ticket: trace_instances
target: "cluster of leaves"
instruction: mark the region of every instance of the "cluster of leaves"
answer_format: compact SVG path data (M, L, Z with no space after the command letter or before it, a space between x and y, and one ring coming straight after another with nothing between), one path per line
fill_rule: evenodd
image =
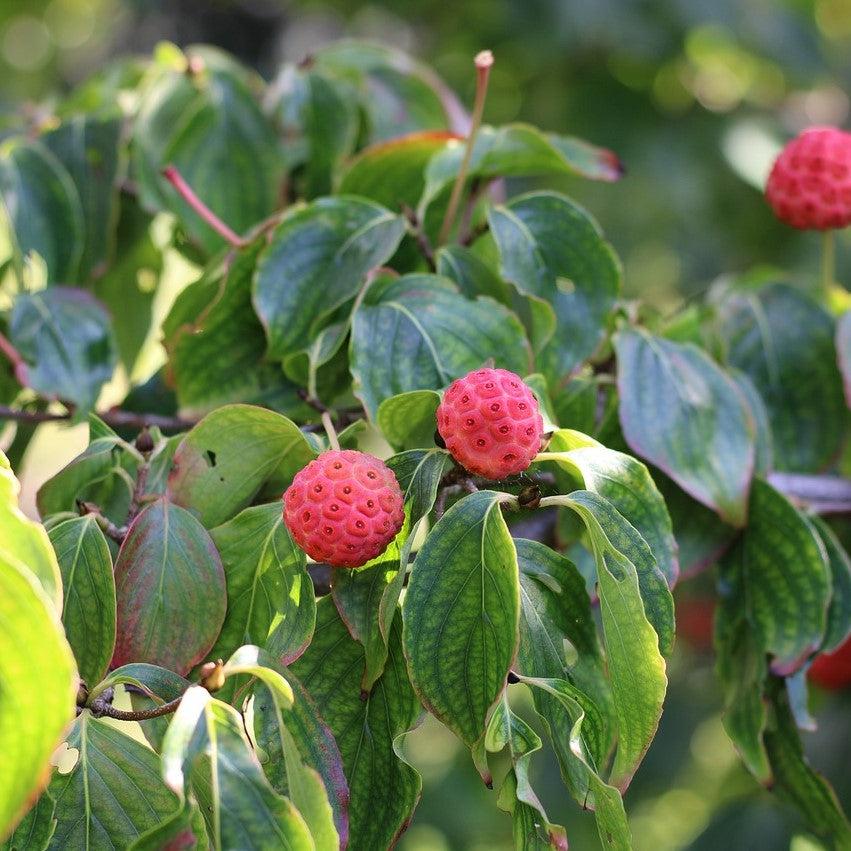
M0 396L20 414L42 415L49 399L90 424L90 446L38 491L43 527L22 518L6 458L0 480L0 744L7 762L0 785L0 825L11 847L386 848L408 825L420 793L420 777L402 756L403 738L426 709L464 741L484 781L492 783L487 754L507 750L511 761L496 802L511 815L518 848L567 847L565 830L550 822L530 783L529 765L542 740L511 705L514 688L529 688L571 796L594 813L604 848L632 847L622 797L654 736L662 712L675 628L671 588L678 578L718 562L717 652L727 731L755 776L794 803L816 831L847 848L851 830L829 789L803 758L797 725L807 725L805 668L812 655L840 644L851 629L851 561L829 525L792 504L777 488L778 474L815 472L836 463L849 427L831 315L811 297L782 283L745 280L717 288L708 303L665 321L622 303L620 264L595 221L565 195L538 188L553 174L614 181L621 171L611 152L524 125L481 128L465 165L464 112L427 69L384 48L343 43L323 50L268 85L214 49L161 47L150 62L130 61L103 71L0 150L0 186L10 246L2 283L9 305L0 329L12 363L0 376ZM317 427L320 410L338 421L342 446L382 446L405 494L406 525L381 558L357 571L335 571L329 589L293 542L281 519L280 496L296 472L327 446ZM465 478L434 439L434 411L448 382L488 360L525 376L541 403L550 440L524 478L488 485ZM148 385L130 390L123 412L156 414L175 428L147 430L135 440L90 412L120 363L131 376L151 331L163 338L168 363ZM172 252L204 267L157 325L153 306ZM533 483L547 534L526 532L517 493ZM461 167L466 202L457 222L446 210ZM60 740L68 744L43 793L44 767ZM167 168L191 187L208 214L161 173ZM146 745L120 723L139 719ZM123 691L133 705L130 713L112 704Z

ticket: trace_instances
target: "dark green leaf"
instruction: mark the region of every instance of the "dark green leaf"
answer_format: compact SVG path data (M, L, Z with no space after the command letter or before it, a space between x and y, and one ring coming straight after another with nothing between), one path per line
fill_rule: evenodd
M178 808L178 800L160 780L159 759L153 751L106 722L95 718L86 709L74 722L67 739L68 747L78 751L77 763L67 774L55 773L49 789L56 802L57 826L49 848L58 851L70 849L110 849L126 847L129 841L158 824Z
M418 131L442 129L446 126L447 116L438 91L438 82L431 71L400 51L374 44L351 41L344 41L323 48L314 54L315 65L321 70L352 79L358 83L361 106L368 116L369 139L373 142L388 139Z
M618 386L620 394L620 420L625 438L633 451L660 468L687 492L732 524L741 527L746 521L748 496L754 465L754 426L746 405L734 382L713 363L705 353L690 344L682 345L633 329L620 331L615 340L618 362Z
M214 262L201 278L181 292L163 325L164 342L169 354L169 365L181 407L193 412L206 412L220 405L232 402L248 402L280 409L288 409L298 405L295 386L285 377L279 365L265 360L266 341L264 332L251 304L251 288L258 252L262 245L259 241L252 248L243 250L235 257Z
M40 395L70 401L86 412L94 406L103 384L111 379L117 360L117 350L109 316L101 304L87 292L66 287L55 287L36 293L19 295L16 299L10 319L10 339L27 364L28 386Z
M64 512L77 512L77 501L90 501L98 505L108 518L120 525L125 521L132 494L132 480L141 461L139 453L126 442L115 436L109 437L94 438L87 449L41 486L37 495L37 505L40 515L45 518Z
M370 851L391 846L407 825L420 794L420 776L398 756L398 741L416 722L421 709L408 681L400 644L398 619L388 642L389 654L384 673L367 696L362 695L359 678L350 674L364 667L363 647L351 638L332 601L326 597L318 603L316 635L308 650L292 668L309 692L337 740L350 790L349 817L349 851Z
M404 204L412 210L416 209L425 185L425 168L432 155L443 148L448 140L458 138L454 134L442 131L414 133L370 146L364 150L351 162L340 183L339 192L368 198L390 209L400 210Z
M775 468L782 470L809 472L827 466L838 454L844 441L847 422L847 409L836 359L834 321L824 309L808 296L785 285L776 284L764 287L756 292L736 290L723 299L719 307L719 330L726 345L728 362L748 375L765 402L773 435Z
M168 487L169 496L175 503L195 512L208 529L228 520L249 504L263 484L272 480L281 494L292 476L312 459L315 454L299 428L289 419L271 411L248 405L228 405L211 412L185 436L175 452Z
M206 205L239 234L244 233L278 208L284 172L282 155L271 125L267 122L243 80L228 69L212 69L193 78L197 93L177 124L169 128L168 144L164 146L157 168L172 164ZM173 188L161 189L170 208L176 213L187 230L210 254L223 246L223 239L214 231L179 197Z
M569 137L561 137L560 144L553 144L560 137L549 137L531 125L516 123L500 127L482 126L478 132L467 172L468 178L491 179L500 177L511 177L577 174L598 179L613 180L621 176L616 156ZM451 185L458 173L465 150L464 140L449 141L430 161L426 173L426 185L421 202L421 209L425 209L447 185Z
M90 686L98 684L106 672L112 658L116 634L116 595L111 556L108 544L93 515L66 520L50 530L50 537L62 574L63 595L63 620L66 636L74 652L80 676Z
M174 849L200 851L209 847L203 818L198 807L190 801L184 801L183 805L159 824L140 835L128 847L128 851L170 851Z
M830 594L830 569L819 539L812 528L783 495L761 480L755 480L751 495L749 522L737 551L747 618L758 647L775 656L774 665L777 671L790 672L798 667L806 655L820 647L826 628L826 615Z
M831 589L830 602L827 613L827 622L824 636L820 650L824 652L832 652L839 648L851 632L851 559L834 532L820 517L808 518L825 551L830 572L830 583Z
M283 521L281 503L274 503L247 508L230 521L211 530L211 536L220 554L225 573L228 600L226 617L220 634L209 654L211 658L226 658L243 644L260 644L275 658L285 664L292 662L304 651L312 637L315 619L315 602L312 583L306 570L304 554L292 541Z
M235 674L250 674L264 686L264 694L271 698L269 708L273 711L275 724L279 739L279 747L285 763L288 792L308 826L317 851L337 851L340 844L334 821L334 814L320 775L315 769L305 764L300 753L296 740L284 722L294 705L293 692L276 660L265 651L253 646L246 646L239 649L228 661L223 670L226 677Z
M225 616L226 600L225 579L221 561L209 534L189 512L160 498L143 510L132 524L117 556L115 570L118 619L117 639L113 659L113 666L134 662L149 662L184 674L206 656L220 632Z
M277 794L269 785L245 735L241 716L232 707L215 699L201 686L193 686L187 692L172 720L163 742L162 771L167 784L183 799L191 790L199 799L214 848L238 848L247 850L280 848L289 851L313 851L314 845L305 821L289 800Z
M504 206L491 208L488 215L491 230L499 250L502 275L522 292L551 303L556 315L556 331L540 357L539 365L551 381L560 381L596 350L604 337L609 316L619 292L621 273L616 256L603 237L597 224L586 212L564 196L554 193L542 192L521 196Z
M294 703L290 709L282 709L267 687L260 685L254 691L254 728L257 741L263 752L261 759L267 777L275 790L284 795L290 794L287 761L284 751L285 743L282 737L278 720L278 710L280 709L287 732L291 736L303 763L319 775L327 792L341 846L345 845L349 831L348 811L349 789L344 774L341 754L331 731L322 717L314 700L291 671L283 671L294 693Z
M114 246L114 231L118 216L117 184L120 166L119 146L122 122L117 114L107 117L79 114L63 120L59 126L41 137L41 141L65 167L77 191L82 210L84 239L78 279L84 281L102 274L108 265Z
M18 824L14 831L4 842L0 842L0 851L45 851L56 828L56 821L54 817L55 803L49 793L43 792L35 804Z
M412 683L423 704L471 748L481 771L482 739L491 712L503 690L518 641L519 589L516 551L500 509L501 494L481 490L454 504L435 526L418 553L404 601L404 648Z
M659 648L662 641L650 621L641 594L637 565L631 560L636 552L649 551L640 536L605 499L589 491L577 491L568 496L546 497L541 505L559 505L573 509L581 518L587 529L596 563L602 623L618 727L618 748L612 770L611 783L621 791L627 787L654 736L662 709L667 683L665 662ZM656 601L659 611L663 611L664 601L661 597Z
M768 666L764 650L759 646L747 616L743 564L743 545L739 544L720 561L718 567L718 601L714 618L714 641L716 656L716 672L722 688L724 703L723 725L746 766L757 779L764 783L770 779L771 773L762 737L768 720L764 692L768 674Z
M436 411L440 403L440 394L432 390L418 390L400 394L384 400L377 409L376 420L379 429L390 444L398 449L414 449L432 444L436 428Z
M404 220L378 205L349 196L320 199L287 215L274 232L271 243L260 256L254 284L254 305L266 329L270 357L280 358L305 349L335 311L355 296L369 271L385 262L394 252L404 232Z
M527 676L567 680L591 698L599 709L598 739L591 750L591 758L596 763L601 763L612 748L615 734L611 721L612 697L584 579L568 559L536 541L515 539L520 570L521 610L520 642L517 659L517 670ZM536 709L545 722L565 781L577 801L584 802L589 790L585 767L577 764L570 744L570 731L575 719L571 719L560 701L543 690L535 689L532 693Z
M505 308L488 298L471 301L459 295L449 280L433 275L407 275L397 279L387 279L373 284L353 317L350 356L355 392L371 416L375 416L379 403L393 396L414 390L442 388L458 377L480 366L491 357L495 357L496 365L524 375L529 369L531 353L519 320Z
M68 172L42 144L21 140L9 140L0 147L0 198L10 223L19 276L22 262L32 251L42 257L47 267L48 283L70 283L76 281L84 243L83 216L80 198Z
M524 851L550 848L567 851L568 845L566 833L563 827L550 822L542 805L531 785L529 774L531 755L542 748L542 741L528 724L512 712L508 704L507 693L504 693L493 714L488 727L486 741L488 751L498 753L507 746L512 767L504 782L499 794L498 805L513 816L515 847Z
M677 545L673 532L672 524L664 500L645 465L628 455L607 448L582 433L568 429L560 429L553 434L544 457L555 462L580 479L580 485L606 498L641 534L649 546L658 567L669 586L673 587L678 577Z
M735 369L730 372L732 378L745 400L753 420L755 429L755 460L754 471L756 476L765 477L774 469L774 456L773 437L767 409L760 394L747 374Z
M773 723L765 732L765 743L774 779L773 791L782 798L792 803L801 813L810 829L826 839L837 849L851 848L851 827L834 791L825 779L811 768L805 756L799 734L781 681L771 683L770 696L773 708Z

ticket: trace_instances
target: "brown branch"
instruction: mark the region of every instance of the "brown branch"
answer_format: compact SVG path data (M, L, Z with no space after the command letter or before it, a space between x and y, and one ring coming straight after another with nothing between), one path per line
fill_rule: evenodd
M116 709L109 703L105 701L95 700L89 708L94 717L107 717L123 721L143 721L163 716L175 712L183 698L182 693L178 698L156 707L147 710L127 711Z
M181 430L192 427L199 420L180 417L146 413L140 413L114 409L107 411L99 412L95 414L108 425L112 427L136 429L140 430L151 427L157 427L165 431ZM72 411L61 412L35 411L16 409L0 404L0 420L11 420L30 423L61 422L70 420L73 415Z
M90 515L94 517L97 524L106 536L110 538L120 545L123 543L128 531L128 526L118 527L103 514L99 506L91 502L87 502L78 500L77 505L81 516L85 516Z
M769 483L797 505L820 515L841 514L851 513L851 480L833 475L774 472L767 477Z

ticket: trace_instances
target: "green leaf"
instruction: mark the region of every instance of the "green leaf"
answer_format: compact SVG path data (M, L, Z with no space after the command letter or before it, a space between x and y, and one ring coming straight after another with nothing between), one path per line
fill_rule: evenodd
M0 560L18 563L34 576L57 613L61 613L63 596L61 571L47 534L41 525L28 519L20 509L18 501L20 486L4 453L0 450Z
M262 750L261 760L266 775L274 789L284 795L290 794L288 759L295 758L290 752L290 736L304 767L317 773L323 783L332 812L341 847L346 845L349 831L348 811L349 790L344 773L341 754L331 731L322 717L314 700L291 671L284 671L272 660L269 665L285 675L294 693L294 702L291 708L285 710L275 699L270 690L261 684L254 689L254 730L257 742ZM287 732L282 734L278 718L279 711ZM296 765L294 770L301 772L302 768Z
M48 777L49 762L67 724L73 719L77 679L72 653L64 637L58 615L28 566L28 545L19 548L13 539L0 555L0 683L0 748L3 754L4 769L0 774L0 837L6 837L41 791ZM13 529L3 513L0 517L0 539L6 544L6 530ZM5 457L0 452L0 462L5 463Z
M851 559L834 532L821 518L813 516L806 518L813 528L825 551L829 568L831 592L825 632L820 649L824 653L837 650L851 633Z
M0 148L0 199L10 223L19 280L23 261L32 251L42 257L47 267L48 283L70 283L76 281L84 243L83 216L80 198L67 171L42 144L17 139L5 142Z
M599 722L599 713L592 713L593 705L585 696L565 680L521 677L520 681L536 689L542 690L560 701L572 722L569 735L570 751L577 765L584 769L588 777L589 795L583 804L594 809L601 845L610 851L632 851L632 842L620 790L602 780L587 749L586 740L593 740L600 737L595 727Z
M555 334L540 356L539 365L551 381L560 381L595 351L604 338L609 316L619 292L621 274L618 261L611 247L604 239L597 223L581 208L564 196L548 191L521 196L502 206L492 208L488 214L490 228L499 250L502 275L526 295L534 296L550 303L557 314Z
M487 730L486 743L488 751L497 753L507 747L512 767L499 792L498 805L513 816L515 847L521 849L542 849L551 848L567 851L568 845L566 833L563 827L550 822L542 805L531 785L529 775L531 756L542 747L542 741L528 724L512 712L508 704L507 693L504 693L493 714Z
M141 459L140 454L131 446L116 436L95 437L85 450L54 476L42 485L37 494L37 505L40 515L44 518L65 512L77 512L77 501L89 501L98 505L107 517L118 524L122 524L126 518L131 498L134 478Z
M368 137L370 141L385 140L417 131L443 129L448 120L439 89L440 84L431 70L400 51L379 45L354 41L341 41L323 48L312 55L317 68L322 71L350 79L357 83L360 96L360 105L368 117Z
M421 710L409 683L401 650L397 619L388 643L389 653L385 671L368 695L362 695L359 679L350 672L364 668L364 652L362 646L351 638L332 601L326 597L318 602L316 635L309 648L293 667L293 671L311 695L334 735L339 746L350 791L349 816L349 851L370 851L391 846L407 825L420 794L420 776L399 756L398 741L415 723Z
M503 690L518 642L519 588L516 550L499 507L504 495L489 491L479 491L459 501L439 520L418 553L404 600L404 647L412 685L425 706L479 755L488 719Z
M677 546L670 517L663 498L645 465L628 455L608 449L586 435L568 428L555 431L543 456L553 461L582 480L579 485L606 498L641 534L647 543L663 576L672 588L678 576Z
M842 314L837 322L836 335L836 344L838 365L842 376L846 403L851 408L851 309Z
M157 168L172 164L206 205L240 235L275 211L279 204L284 174L283 158L274 131L263 115L244 81L229 69L212 69L193 78L197 93L179 121L169 129L168 144L164 146ZM160 188L169 207L179 218L189 233L211 254L224 245L223 238L207 225L171 187Z
M747 374L735 369L731 373L731 377L745 400L753 420L755 429L755 460L754 471L756 476L765 477L774 469L774 448L769 415L762 397Z
M114 237L115 255L106 272L95 280L94 293L110 312L120 358L131 377L152 324L154 302L161 280L163 269L163 254L152 239L152 219L141 207L136 197L126 193L121 193L117 229Z
M195 512L206 527L211 528L228 520L249 504L264 483L274 480L281 493L293 474L307 464L315 454L299 428L289 419L271 411L247 405L227 405L210 413L188 432L176 450L168 486L169 497L177 504Z
M811 768L805 756L800 738L782 681L774 680L769 690L769 695L773 708L773 723L765 732L765 743L774 779L772 789L777 795L793 804L800 812L810 829L827 840L837 849L851 849L851 825L842 809L834 791L825 779Z
M437 272L455 282L466 297L473 299L482 296L488 296L511 308L524 325L535 352L539 352L554 333L556 325L556 314L548 302L536 296L525 296L501 278L489 265L470 249L459 245L445 245L436 252Z
M93 717L88 710L84 710L74 723L66 740L68 747L78 751L77 762L67 774L55 773L48 790L56 802L57 825L49 848L58 851L74 848L95 851L126 847L129 841L155 826L177 808L179 802L161 781L159 759L153 751L108 723Z
M38 799L35 804L18 824L14 831L4 842L0 842L0 851L45 851L56 828L56 821L54 817L55 803L48 793L44 791Z
M564 679L590 697L599 710L598 740L592 750L592 760L602 761L611 750L616 732L611 722L612 697L584 579L568 559L536 541L515 539L520 570L521 610L520 642L517 657L517 671L525 676ZM546 724L565 782L578 802L585 803L589 790L586 768L577 764L571 748L569 734L574 721L566 712L560 700L543 690L534 689L532 695L536 709Z
M763 736L767 722L767 711L764 695L768 674L768 667L764 650L760 647L748 618L741 542L718 563L718 599L714 619L714 641L716 656L716 673L720 682L724 699L723 725L727 733L749 771L761 782L767 783L772 775L764 745Z
M264 685L266 694L272 699L268 705L274 715L275 726L280 740L280 749L285 762L288 792L310 829L317 851L336 851L340 846L338 835L334 822L334 815L321 777L318 772L303 761L294 737L287 727L285 720L294 703L293 692L274 658L264 651L254 647L242 647L230 658L223 669L226 676L236 673L251 674Z
M105 674L112 658L116 634L116 595L111 556L108 544L93 515L66 520L52 528L49 534L62 573L63 601L63 622L67 639L73 650L81 678L91 686L99 683Z
M302 551L294 545L284 524L280 502L247 508L230 521L211 530L211 536L221 557L226 579L228 600L226 617L220 634L210 653L210 658L226 658L243 644L257 644L265 647L273 657L286 665L298 658L310 642L315 624L315 602L312 583L305 566L306 559Z
M761 480L755 480L751 494L749 523L733 557L740 571L747 618L758 646L775 657L773 665L776 671L788 673L799 667L805 656L820 647L826 628L826 613L830 597L829 568L825 554L813 529L784 496Z
M241 716L232 707L215 699L201 686L192 686L186 693L170 725L163 742L162 773L167 785L183 799L191 789L196 796L210 800L200 800L214 848L264 849L281 848L290 851L313 851L314 845L305 821L289 800L277 794L268 783L245 735Z
M295 387L284 375L279 365L266 360L266 337L251 303L252 280L259 251L264 243L258 241L251 248L212 263L200 278L180 293L163 325L164 343L169 354L169 368L174 379L180 407L190 412L206 412L229 402L247 402L279 409L289 409L299 405Z
M103 274L111 258L114 245L114 230L118 217L117 187L120 165L119 145L122 126L120 117L114 114L108 117L80 114L64 119L58 127L43 135L40 140L65 167L77 191L81 206L84 238L78 279L84 281Z
M116 666L132 662L149 662L184 674L204 659L218 636L225 617L226 601L225 578L220 558L208 533L189 512L160 498L145 508L133 522L119 551L115 564L118 621L117 638L112 663Z
M740 527L746 522L749 489L754 467L754 426L745 403L734 382L713 363L705 353L690 344L682 345L633 329L622 331L614 338L618 361L618 385L620 396L620 419L625 439L633 451L660 468L695 499L716 511L727 522Z
M392 210L401 210L403 204L415 211L425 185L425 168L432 156L444 147L448 140L459 138L454 134L443 131L429 131L413 133L369 146L359 153L350 163L340 182L339 192L368 198Z
M181 807L159 824L140 835L128 847L128 851L169 851L171 849L205 849L209 847L203 818L197 805L185 800Z
M641 593L637 567L630 557L640 537L605 499L589 491L578 491L566 496L546 497L541 506L556 505L571 508L579 515L587 529L596 563L602 622L618 727L618 745L610 782L621 791L627 787L655 734L661 713L667 682L665 661L659 649L663 639L657 634L646 613Z
M775 468L782 470L809 472L827 466L838 454L844 441L848 418L841 377L836 362L834 319L810 297L783 284L774 284L753 292L734 289L719 305L718 330L726 346L728 363L746 373L765 402L773 435Z
M379 406L376 415L376 422L380 431L391 445L400 449L414 449L432 444L436 428L436 411L440 403L440 394L432 390L417 390L400 394L384 400Z
M254 305L266 330L270 358L281 358L307 348L313 337L328 321L335 311L355 296L369 271L385 262L394 252L404 232L404 220L378 205L352 197L321 198L287 215L273 233L271 242L260 256L254 283Z
M398 394L416 390L442 388L458 377L480 366L495 355L496 365L523 374L530 368L531 353L519 320L507 309L488 298L471 301L460 296L451 282L436 275L417 274L374 282L353 316L350 358L355 393L373 418L381 401Z
M103 385L111 379L117 360L117 350L109 316L101 304L87 292L66 287L55 287L36 293L19 295L15 301L9 324L10 339L27 364L27 385L41 396L71 401L84 411L93 408Z
M477 134L467 174L468 179L489 179L493 178L577 174L598 179L613 180L620 176L616 155L563 136L561 145L554 144L556 137L550 137L529 124L515 123L498 127L482 126ZM448 141L444 148L432 157L426 170L426 185L419 209L424 210L445 188L453 183L459 171L466 147L463 140Z

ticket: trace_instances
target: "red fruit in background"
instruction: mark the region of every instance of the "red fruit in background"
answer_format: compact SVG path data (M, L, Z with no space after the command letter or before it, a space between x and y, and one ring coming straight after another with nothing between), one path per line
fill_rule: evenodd
M540 449L543 425L537 400L529 387L516 374L502 369L484 368L472 372L452 383L446 392L437 410L438 431L455 460L471 473L493 480L499 480L526 470Z
M352 450L332 450L322 454L299 472L284 495L284 521L295 542L314 560L324 561L333 566L353 568L363 565L383 552L404 524L403 495L394 474L382 461L368 454Z
M777 217L795 228L825 230L846 227L851 221L851 134L832 127L813 127L804 131L788 143L775 161L766 186L766 196Z
M851 685L851 636L832 653L823 653L816 657L808 670L809 679L823 688L831 690L837 690Z
M715 601L712 597L683 597L676 600L676 634L678 639L683 639L696 650L703 651L709 651L713 644Z

